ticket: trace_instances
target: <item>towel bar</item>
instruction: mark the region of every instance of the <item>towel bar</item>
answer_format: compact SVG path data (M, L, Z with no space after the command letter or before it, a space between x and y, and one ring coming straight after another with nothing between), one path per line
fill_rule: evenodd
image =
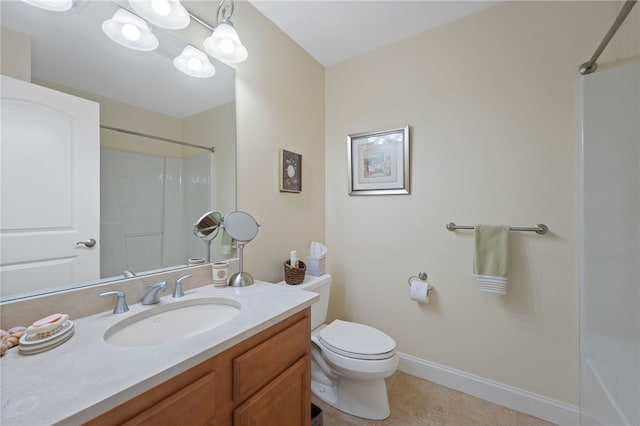
M510 231L528 231L535 232L538 234L544 234L548 231L548 227L544 224L538 224L534 227L510 227ZM457 225L453 222L449 222L446 226L446 230L453 231L460 229L465 230L471 230L475 229L475 226Z

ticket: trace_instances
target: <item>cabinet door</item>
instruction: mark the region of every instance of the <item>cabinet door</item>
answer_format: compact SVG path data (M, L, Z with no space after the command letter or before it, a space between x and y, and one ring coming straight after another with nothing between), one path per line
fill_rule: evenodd
M310 426L310 356L306 355L234 411L234 426Z
M157 426L162 425L172 426L177 425L188 425L193 426L210 424L215 411L214 403L215 399L214 395L215 389L215 373L212 372L203 377L179 391L173 395L149 408L123 424L126 426L141 425Z

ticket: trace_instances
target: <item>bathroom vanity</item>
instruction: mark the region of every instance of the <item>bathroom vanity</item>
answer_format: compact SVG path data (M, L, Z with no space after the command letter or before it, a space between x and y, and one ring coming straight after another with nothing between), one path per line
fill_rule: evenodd
M173 299L170 292L164 293L159 305L202 299L216 299L233 300L241 310L231 321L193 336L173 339L166 343L136 346L109 343L105 338L106 331L151 307L130 301L130 311L123 314L113 314L112 310L74 319L75 334L69 341L49 351L31 355L20 354L17 348L11 350L0 360L2 368L2 425L69 424L108 425L119 424L185 424L246 425L250 424L307 425L310 421L310 305L318 299L317 294L296 289L292 286L281 286L257 281L254 285L242 288L216 288L209 284L186 290L183 298Z
M229 425L271 424L296 426L308 424L310 419L310 372L309 307L260 333L243 341L223 352L87 423L87 425L142 424L156 425L199 424Z

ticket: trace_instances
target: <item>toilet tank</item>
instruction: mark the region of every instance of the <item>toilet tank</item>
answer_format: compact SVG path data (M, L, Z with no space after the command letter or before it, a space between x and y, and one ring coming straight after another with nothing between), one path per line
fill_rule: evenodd
M302 283L294 286L299 289L319 293L320 300L311 305L311 328L312 330L324 323L326 319L332 279L330 274L324 274L324 275L317 277L307 275Z

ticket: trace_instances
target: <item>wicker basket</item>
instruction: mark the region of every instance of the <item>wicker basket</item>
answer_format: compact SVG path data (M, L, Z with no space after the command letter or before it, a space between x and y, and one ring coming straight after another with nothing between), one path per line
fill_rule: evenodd
M284 267L285 281L287 284L294 285L301 284L304 280L305 276L306 266L303 261L298 261L299 268L291 267L290 264L290 260L286 260L284 263Z

